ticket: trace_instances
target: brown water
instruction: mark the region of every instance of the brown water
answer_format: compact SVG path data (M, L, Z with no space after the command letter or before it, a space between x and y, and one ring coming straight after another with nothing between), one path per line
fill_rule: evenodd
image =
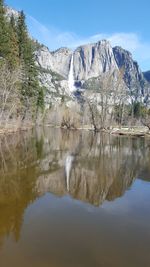
M102 267L150 267L150 139L139 138L116 137L85 132L69 132L47 128L0 138L0 267Z

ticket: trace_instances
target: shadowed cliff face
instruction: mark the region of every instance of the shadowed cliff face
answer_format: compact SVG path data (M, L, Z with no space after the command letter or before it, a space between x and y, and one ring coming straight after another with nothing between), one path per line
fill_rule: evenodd
M141 173L147 172L143 179L149 178L149 169L150 155L149 148L150 144L149 140L141 139L133 139L116 137L112 137L105 135L93 135L93 133L79 132L71 132L56 130L50 128L46 129L40 129L12 136L2 137L0 141L0 236L4 237L6 233L14 233L15 239L18 240L24 212L27 207L38 198L48 192L55 194L57 196L64 196L69 194L72 198L98 206L106 200L110 201L122 196L131 185L137 177L142 177Z
M133 60L132 55L129 51L127 51L120 47L117 46L113 48L113 52L118 68L122 70L124 80L127 86L130 90L135 98L135 100L140 100L141 97L146 97L146 99L149 95L150 86L149 82L146 78L144 74L142 72L137 62Z

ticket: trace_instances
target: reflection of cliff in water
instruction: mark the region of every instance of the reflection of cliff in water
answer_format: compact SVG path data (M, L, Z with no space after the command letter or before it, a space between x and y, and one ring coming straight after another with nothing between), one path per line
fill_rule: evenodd
M68 194L74 198L98 206L105 200L112 200L123 195L130 186L136 177L142 178L141 173L147 172L144 177L150 177L149 166L150 157L149 146L150 142L140 138L138 139L112 137L98 134L94 136L93 133L81 132L71 132L63 131L47 128L48 129L29 132L1 138L0 147L0 238L10 233L14 234L16 240L18 240L24 212L27 206L40 196L48 192L61 196Z
M57 146L59 142L59 148L52 152L50 158L40 163L42 164L41 173L37 180L36 186L39 194L43 194L46 192L50 192L60 196L62 196L68 193L74 198L83 201L88 202L94 205L100 205L105 199L112 200L123 195L126 189L128 189L142 168L146 168L149 163L149 153L148 142L143 139L136 139L113 137L102 135L97 135L95 136L91 133L58 132Z

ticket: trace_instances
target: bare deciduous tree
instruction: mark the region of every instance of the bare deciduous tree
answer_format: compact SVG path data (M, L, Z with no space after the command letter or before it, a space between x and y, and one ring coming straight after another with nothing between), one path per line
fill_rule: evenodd
M18 110L19 112L20 101L19 92L19 88L21 77L21 71L20 69L10 70L7 65L8 64L2 64L0 67L0 125L6 126L10 118L14 116L17 116Z
M115 71L111 73L105 73L98 77L96 83L97 81L97 88L96 92L90 92L85 94L85 100L89 108L90 118L91 116L91 122L95 131L99 131L99 130L108 128L113 125L112 124L114 117L115 109L115 105L122 106L122 111L121 118L123 115L123 107L127 99L126 88L122 78L122 73L119 71Z
M147 127L149 132L150 132L150 115L146 114L148 115L145 115L145 119L144 117L141 121L144 126Z

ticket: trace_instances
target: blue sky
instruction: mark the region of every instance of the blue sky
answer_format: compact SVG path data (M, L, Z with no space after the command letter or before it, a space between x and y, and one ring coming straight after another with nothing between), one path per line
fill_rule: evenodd
M142 70L150 69L150 32L149 28L150 22L150 0L128 0L124 1L118 0L64 0L5 0L6 4L18 10L23 9L27 18L27 22L31 35L42 43L48 46L50 50L54 50L62 46L67 46L71 48L74 48L79 45L91 42L95 42L101 39L107 39L111 42L112 46L119 45L128 50L132 53L135 60L137 60Z

